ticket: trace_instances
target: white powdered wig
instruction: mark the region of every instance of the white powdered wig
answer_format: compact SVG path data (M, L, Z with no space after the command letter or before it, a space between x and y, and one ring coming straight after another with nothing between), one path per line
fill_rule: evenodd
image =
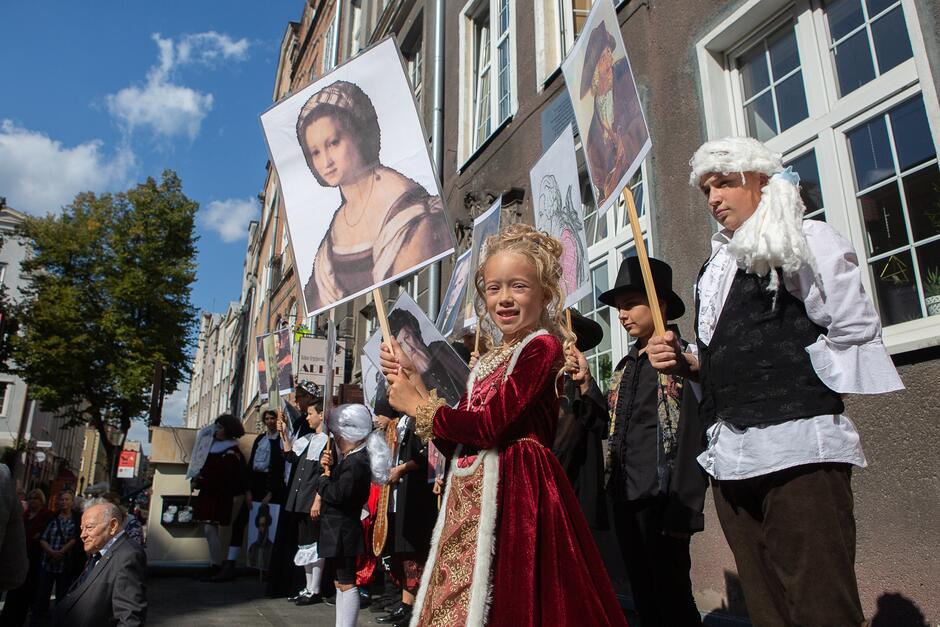
M369 458L373 482L382 485L387 483L392 462L392 454L386 442L384 432L377 429L373 430L372 416L367 407L360 404L344 404L336 407L330 412L329 425L331 432L336 436L351 443L359 444L364 441Z
M745 137L730 137L705 143L696 152L690 161L691 170L690 185L698 188L703 178L711 174L752 173L764 174L770 178L763 188L760 201L753 215L736 230L727 248L746 271L761 276L770 275L769 291L776 291L779 283L777 273L771 270L779 267L787 274L795 274L804 265L808 265L815 271L815 262L802 229L805 207L799 192L799 177L788 169L784 170L781 155L772 151L756 139Z

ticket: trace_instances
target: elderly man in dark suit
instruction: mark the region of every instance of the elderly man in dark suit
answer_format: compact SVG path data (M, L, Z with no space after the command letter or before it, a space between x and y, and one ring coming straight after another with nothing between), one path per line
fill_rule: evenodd
M145 585L146 575L146 557L141 547L123 533L123 514L119 507L109 502L99 502L86 509L81 520L81 540L89 559L82 574L56 609L56 627L96 627L104 625L136 626L145 624L147 605Z

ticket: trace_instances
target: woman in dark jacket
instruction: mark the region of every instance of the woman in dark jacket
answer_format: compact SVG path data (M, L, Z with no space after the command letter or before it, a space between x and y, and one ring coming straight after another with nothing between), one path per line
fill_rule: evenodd
M222 547L219 535L219 527L231 525L235 499L243 497L247 490L247 469L244 457L238 447L238 439L244 435L244 429L240 421L232 415L224 414L216 418L214 439L205 463L193 481L193 488L200 490L194 505L194 519L203 522L210 553L210 573L222 577L228 577L235 566L234 560L225 560L225 572L222 572Z

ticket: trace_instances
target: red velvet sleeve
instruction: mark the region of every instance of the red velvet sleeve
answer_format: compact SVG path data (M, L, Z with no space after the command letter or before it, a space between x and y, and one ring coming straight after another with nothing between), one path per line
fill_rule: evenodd
M493 447L500 442L500 438L507 428L522 416L534 399L540 395L554 393L554 380L562 361L562 350L560 342L550 334L534 337L523 349L511 374L481 409L474 410L460 409L467 404L461 403L456 410L445 406L438 409L434 417L433 430L435 437L484 449Z

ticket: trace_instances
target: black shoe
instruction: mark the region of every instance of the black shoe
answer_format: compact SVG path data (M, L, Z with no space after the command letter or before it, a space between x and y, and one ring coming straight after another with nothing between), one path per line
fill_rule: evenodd
M305 593L306 589L304 588L297 592L295 595L289 596L286 598L287 602L292 603L296 603Z
M366 591L362 589L359 589L360 603L360 609L369 608L372 604L372 599L370 594Z
M401 621L394 623L392 627L407 627L410 625L412 614L409 612Z
M334 596L330 597L326 597L322 599L324 604L330 606L335 606L336 604L336 598L337 597Z
M401 603L396 610L385 616L379 617L375 620L378 624L395 624L411 616L411 607Z
M208 581L215 576L221 571L222 567L221 565L214 564L210 564L210 566L195 576L195 580L203 582Z
M309 595L301 595L299 599L294 603L298 606L305 606L317 604L323 602L323 597L319 594L313 594Z
M236 562L233 560L225 560L219 572L214 576L209 578L208 581L215 583L223 583L231 581L236 578Z
M373 602L370 608L370 612L377 613L391 611L396 604L400 603L400 594L398 597L392 596L385 596L377 597Z

